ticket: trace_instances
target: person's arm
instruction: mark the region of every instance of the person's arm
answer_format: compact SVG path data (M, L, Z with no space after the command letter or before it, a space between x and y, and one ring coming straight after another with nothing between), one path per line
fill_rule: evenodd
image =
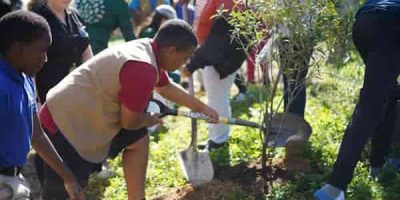
M210 32L204 42L200 47L196 49L189 61L183 69L182 67L182 74L185 76L189 76L193 73L198 69L203 68L206 66L212 66L220 62L223 58L224 54L228 47L231 39L230 37L229 30L231 30L231 27L227 21L221 17L217 17L214 21L212 26Z
M92 49L90 45L88 45L88 46L82 54L82 61L83 63L87 61L88 60L93 57L93 54Z
M66 165L56 151L49 139L44 133L39 121L37 114L34 114L33 119L34 130L32 140L32 146L35 150L46 163L64 180L64 185L68 194L71 199L76 200L81 199L85 199L84 196L83 191L72 172Z
M219 117L217 112L213 109L208 106L198 99L188 93L180 87L175 84L176 83L170 82L170 83L162 87L156 87L156 91L162 96L171 101L175 102L180 105L182 105L189 108L194 111L199 112L200 112L209 116L216 122L216 120L217 122Z
M142 22L143 22L144 14L141 10L140 8L140 4L139 0L132 0L129 5L129 9L132 15L133 23L134 21L135 28L139 27Z
M122 127L129 130L136 130L144 127L148 127L162 122L158 117L158 115L153 115L149 113L144 113L147 104L153 91L157 76L155 68L146 63L131 61L125 63L120 72L120 80L121 88L120 92L119 97L121 104L121 115L120 119Z
M125 106L121 104L121 125L124 129L131 130L136 130L140 129L144 127L150 127L154 125L162 123L162 121L159 117L159 114L133 112Z
M121 31L125 41L128 41L136 39L135 35L134 34L134 29L132 23L132 18L130 14L129 15L129 10L128 6L124 1L123 4L124 7L118 15L118 21L119 25L118 25Z

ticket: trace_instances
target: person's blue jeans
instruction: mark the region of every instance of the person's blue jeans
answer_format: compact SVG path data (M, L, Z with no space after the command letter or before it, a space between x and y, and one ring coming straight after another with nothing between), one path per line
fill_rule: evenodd
M337 158L330 179L328 183L334 186L345 190L352 179L354 169L360 158L361 152L369 138L373 136L373 149L377 144L384 145L391 140L384 134L392 134L392 132L381 131L387 117L392 115L389 113L394 109L392 101L395 94L400 67L400 12L392 11L376 10L362 13L357 16L356 21L353 27L353 40L366 66L363 86L360 93L359 99L350 121L345 131Z

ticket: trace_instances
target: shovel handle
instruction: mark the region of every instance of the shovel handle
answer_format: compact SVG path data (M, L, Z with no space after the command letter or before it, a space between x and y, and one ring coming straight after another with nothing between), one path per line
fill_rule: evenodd
M190 146L192 146L195 150L197 146L197 123L195 118L191 118L191 126L192 130L191 137L191 141ZM195 95L194 90L194 85L193 76L189 76L188 80L189 84L189 91L190 95L194 96ZM179 115L179 112L178 113Z
M255 128L262 128L262 126L254 122L240 119L232 118L230 118L220 117L219 120L220 123L227 124L243 126Z

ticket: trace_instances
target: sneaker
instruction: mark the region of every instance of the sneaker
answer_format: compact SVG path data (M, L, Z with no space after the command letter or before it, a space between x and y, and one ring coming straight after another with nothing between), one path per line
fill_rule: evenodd
M239 103L244 101L245 99L246 101L246 93L238 93L233 99L234 102Z
M314 198L318 200L345 200L344 194L343 190L329 184L326 184L320 189L314 193Z

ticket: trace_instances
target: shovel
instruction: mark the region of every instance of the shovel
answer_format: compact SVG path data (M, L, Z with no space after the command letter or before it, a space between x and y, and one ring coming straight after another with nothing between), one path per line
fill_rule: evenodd
M208 182L212 180L214 175L214 171L210 157L207 150L197 151L197 128L196 119L192 118L191 121L192 125L191 142L188 148L182 151L178 152L178 156L182 169L187 180L193 185L199 185ZM194 91L193 78L189 76L189 91L191 95L194 95Z
M204 120L209 121L210 117L202 113L198 112L188 111L176 109L172 109L165 105L160 101L156 99L151 99L148 106L150 107L153 112L160 113L160 118L162 118L169 115L172 116L180 116L190 118L196 120ZM222 117L220 116L217 123L225 124L230 125L236 125L249 127L256 128L263 128L262 125L258 124L254 122L235 118L230 118Z
M311 134L312 130L310 125L301 117L294 114L288 113L276 113L272 120L270 133L267 138L267 142L269 147L285 147L288 141L295 137L304 141L308 140ZM192 119L192 121L199 120L204 120L208 121L209 117L201 113L197 112L178 110L171 109L169 108L161 102L155 99L152 99L149 104L156 108L157 112L161 114L160 117L164 117L169 115L187 117ZM265 130L264 126L255 122L234 118L226 118L220 116L217 123L232 125L236 125L250 127Z

